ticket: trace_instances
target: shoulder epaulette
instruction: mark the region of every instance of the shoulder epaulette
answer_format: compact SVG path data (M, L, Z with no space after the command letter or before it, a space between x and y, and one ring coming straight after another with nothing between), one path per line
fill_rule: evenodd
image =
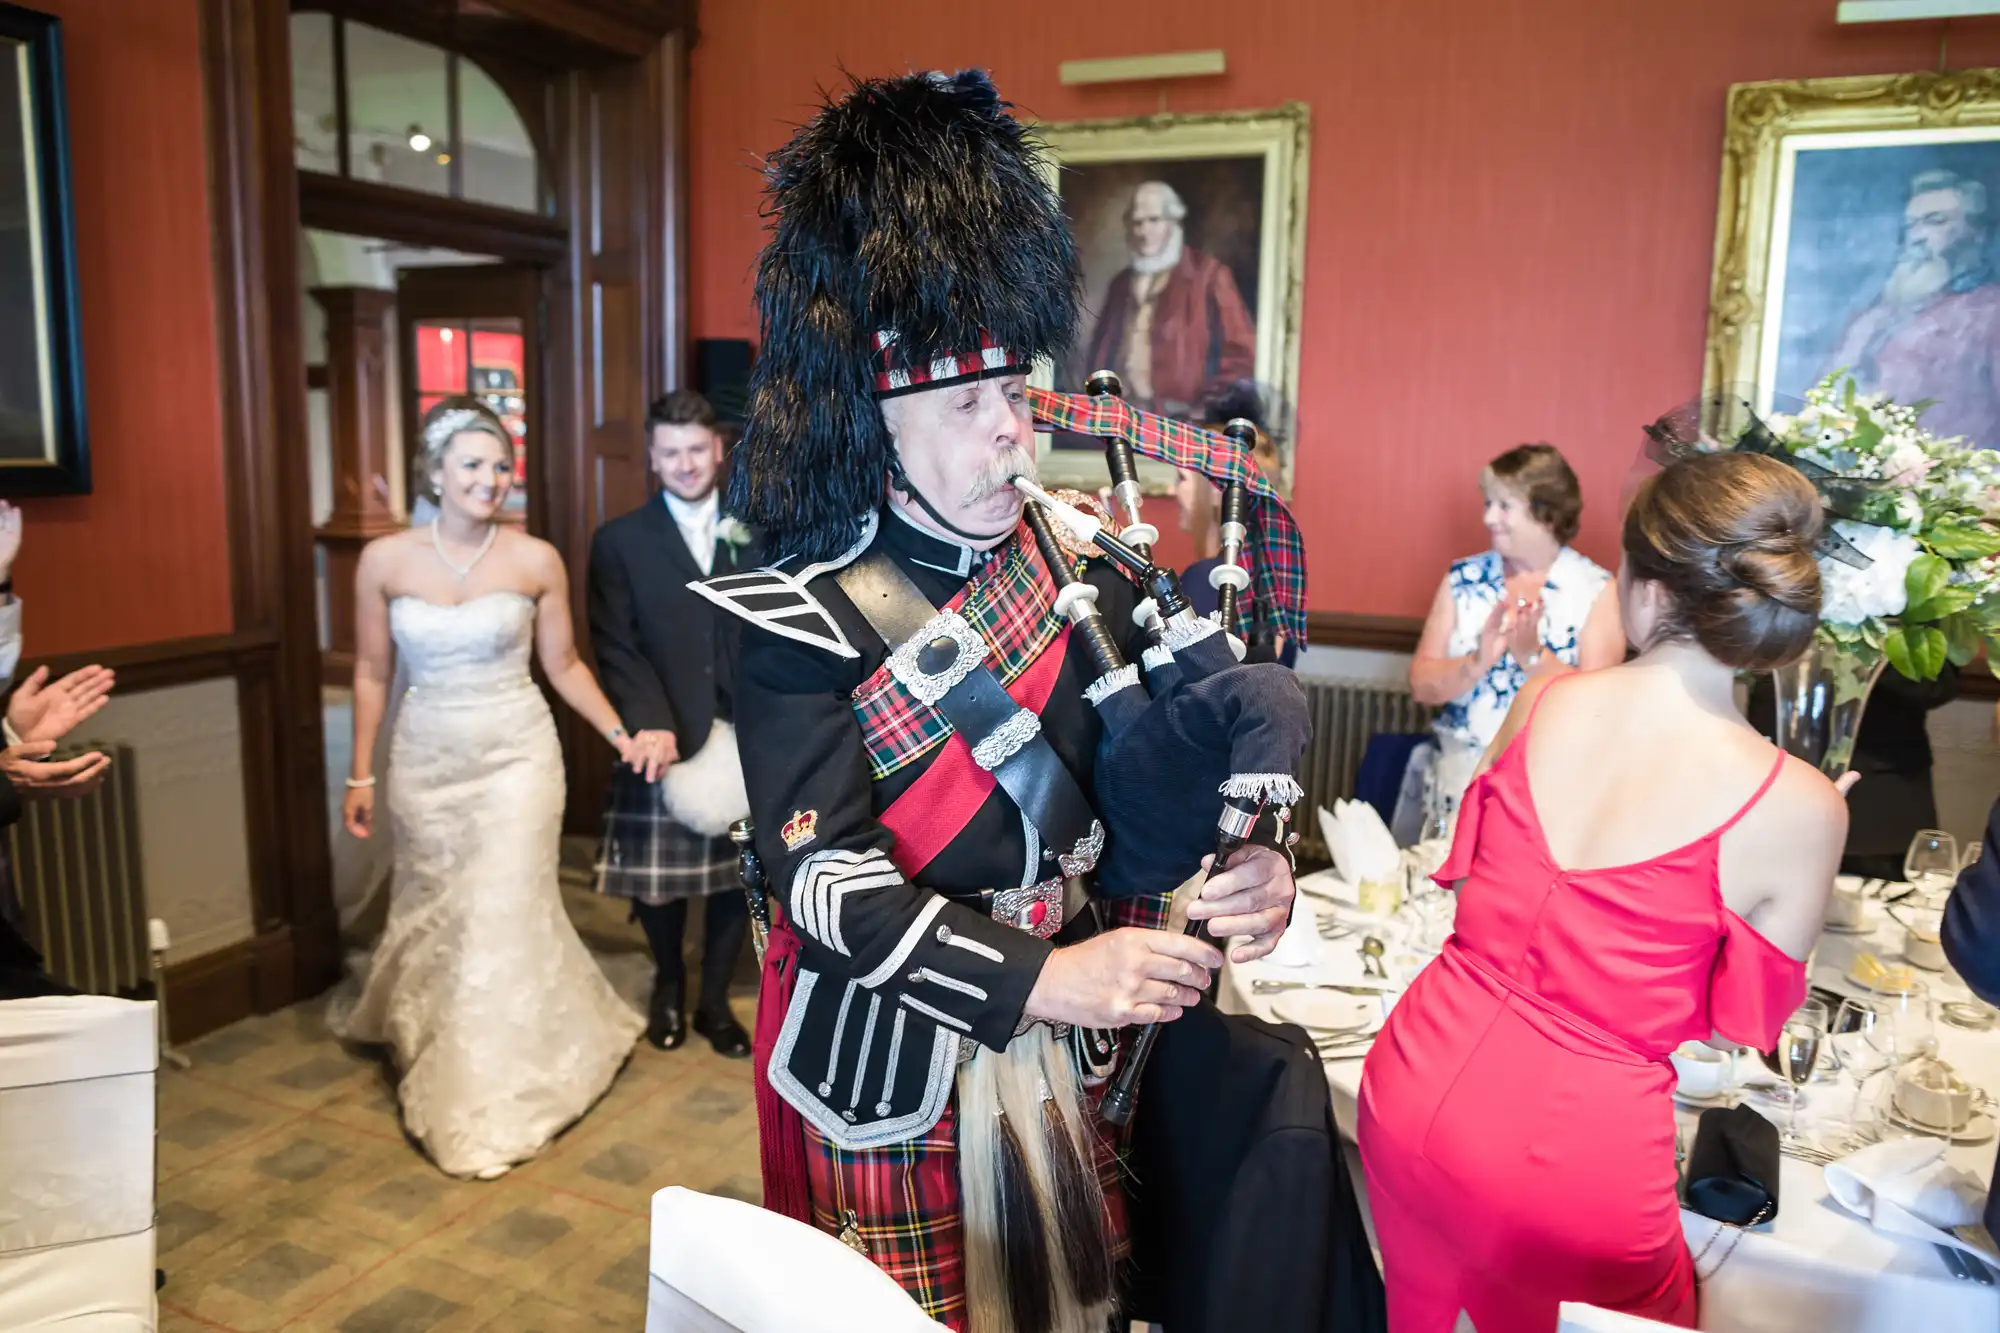
M784 569L785 561L769 566L690 582L687 586L698 595L747 622L771 633L851 659L859 656L833 616L807 588L810 580L855 561L874 539L878 518L870 513L856 542L835 559L808 565L794 572Z

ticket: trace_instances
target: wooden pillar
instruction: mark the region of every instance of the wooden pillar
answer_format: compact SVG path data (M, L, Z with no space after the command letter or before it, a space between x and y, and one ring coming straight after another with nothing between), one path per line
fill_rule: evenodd
M368 541L404 526L389 503L387 477L398 461L390 457L389 425L394 404L390 403L388 325L397 297L393 291L355 286L311 288L309 294L326 313L326 376L331 444L333 508L315 535L325 560L328 647L323 654L323 677L331 685L351 682L355 653L355 575L361 551Z

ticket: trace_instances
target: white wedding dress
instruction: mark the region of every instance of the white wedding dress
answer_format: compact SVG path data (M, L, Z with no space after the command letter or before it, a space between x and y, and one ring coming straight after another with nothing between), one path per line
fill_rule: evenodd
M453 606L399 596L390 605L391 634L411 680L393 730L385 802L395 849L393 893L386 927L364 971L360 996L334 1013L335 1030L353 1041L389 1044L401 1074L399 1093L405 1124L443 1170L458 1177L492 1172L531 1157L607 1090L644 1027L643 1019L615 993L566 916L558 886L559 835L566 788L553 717L528 672L536 603L524 594L493 593Z

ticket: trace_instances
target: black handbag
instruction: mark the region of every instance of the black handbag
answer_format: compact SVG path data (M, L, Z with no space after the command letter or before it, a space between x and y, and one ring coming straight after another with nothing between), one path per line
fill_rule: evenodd
M1687 1207L1705 1216L1738 1227L1751 1227L1774 1219L1779 1208L1780 1147L1777 1128L1753 1109L1740 1105L1703 1111L1700 1117L1693 1146L1687 1157L1684 1195Z

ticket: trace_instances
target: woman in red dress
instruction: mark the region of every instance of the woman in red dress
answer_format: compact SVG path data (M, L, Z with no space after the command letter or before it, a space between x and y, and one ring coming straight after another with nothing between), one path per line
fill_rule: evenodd
M1464 1311L1480 1333L1549 1333L1569 1299L1691 1327L1697 1314L1693 1273L1679 1223L1670 1052L1690 1038L1769 1049L1805 990L1805 966L1845 839L1842 795L1810 765L1785 755L1744 723L1733 698L1735 672L1771 669L1806 650L1818 617L1820 503L1797 472L1761 456L1720 453L1676 463L1643 485L1626 516L1618 589L1622 620L1640 655L1621 667L1543 679L1518 699L1462 805L1453 852L1436 877L1460 892L1454 937L1396 1007L1364 1070L1358 1137L1384 1261L1392 1333L1446 1333Z

